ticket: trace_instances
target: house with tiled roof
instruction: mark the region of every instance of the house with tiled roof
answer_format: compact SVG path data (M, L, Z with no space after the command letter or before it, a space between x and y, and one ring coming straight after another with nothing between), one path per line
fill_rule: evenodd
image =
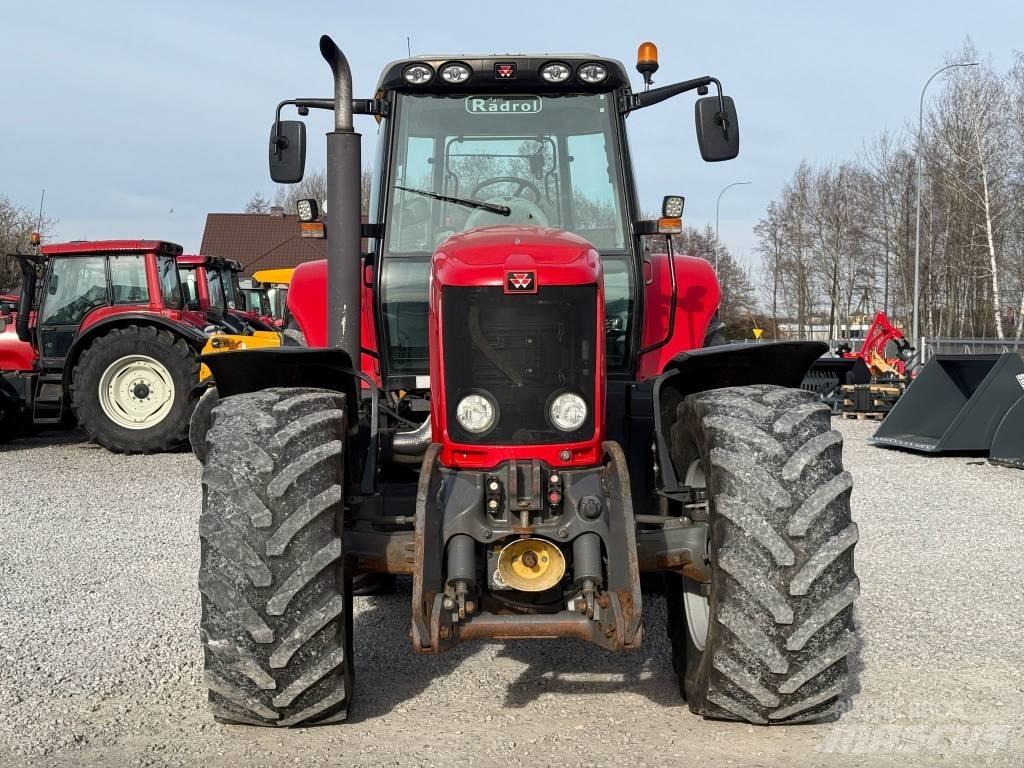
M250 275L257 270L295 267L301 263L326 258L327 252L327 243L326 239L305 238L301 236L298 217L293 214L285 214L281 208L274 208L268 213L208 213L202 240L201 253L236 260L241 263L244 275Z

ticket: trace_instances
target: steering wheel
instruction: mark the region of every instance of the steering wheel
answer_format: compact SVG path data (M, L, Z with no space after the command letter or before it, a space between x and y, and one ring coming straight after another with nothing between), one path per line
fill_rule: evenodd
M528 180L518 177L506 176L488 179L477 184L470 193L470 197L476 200L486 199L486 196L481 197L480 190L496 184L506 183L515 185L515 190L511 196L525 198L523 194L524 190L528 190L532 193L534 203L539 204L542 199L542 195L538 187Z

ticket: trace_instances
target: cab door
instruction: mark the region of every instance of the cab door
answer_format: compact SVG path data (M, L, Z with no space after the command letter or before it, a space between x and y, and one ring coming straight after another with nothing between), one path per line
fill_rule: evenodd
M46 273L45 286L42 296L38 322L39 356L44 369L61 368L78 331L82 319L93 309L110 303L105 257L100 255L52 257Z

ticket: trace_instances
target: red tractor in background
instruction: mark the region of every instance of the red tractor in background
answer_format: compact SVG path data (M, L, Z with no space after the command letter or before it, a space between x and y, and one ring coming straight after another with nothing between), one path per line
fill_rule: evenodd
M147 453L171 450L186 441L190 417L198 396L199 354L206 340L206 316L185 308L175 260L182 247L157 240L107 240L45 245L34 255L15 254L22 270L22 286L16 312L7 316L0 337L0 427L6 440L28 425L59 425L72 415L88 437L110 450L123 453Z
M212 324L225 326L234 333L244 333L247 327L252 330L265 331L277 330L273 317L262 314L260 306L250 307L240 285L239 276L242 266L236 261L205 255L182 255L177 258L180 277L187 307L193 311L206 313Z
M659 220L642 219L625 127L630 113L697 90L695 118L699 147L706 162L732 159L740 148L735 108L713 76L650 89L657 61L653 44L641 45L637 66L648 87L634 93L622 63L590 55L512 55L410 58L388 64L371 99L353 99L349 62L327 35L319 46L334 75L334 98L288 100L279 105L270 136L270 176L280 184L302 180L306 136L303 122L280 120L283 107L332 110L335 126L327 136L328 260L296 269L287 304L310 346L204 355L220 390L203 443L200 588L205 677L212 712L224 721L275 726L323 724L345 719L353 696L352 583L357 574L383 573L412 575L411 641L419 653L440 653L463 642L574 637L613 651L636 650L643 639L640 573L664 573L673 663L690 710L708 717L785 724L830 717L850 685L846 657L855 647L850 611L860 586L852 565L858 527L850 520L850 481L827 406L797 386L824 347L817 342L716 345L719 286L708 263L673 254L668 235L681 229L683 197L665 197ZM352 115L372 115L380 124L368 224L360 225L360 141Z

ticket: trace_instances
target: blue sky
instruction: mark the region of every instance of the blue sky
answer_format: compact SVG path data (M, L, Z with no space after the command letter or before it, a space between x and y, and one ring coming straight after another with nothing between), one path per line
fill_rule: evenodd
M692 97L684 96L630 116L629 125L642 203L654 209L664 193L687 196L686 220L692 225L714 224L716 195L729 182L750 179L754 184L730 190L722 200L722 239L742 256L754 260L752 226L802 158L818 163L855 157L865 140L884 128L899 130L915 117L921 84L968 35L999 70L1007 68L1014 48L1024 47L1024 4L1018 0L918 2L644 2L444 3L406 2L172 2L37 2L6 4L0 36L0 99L5 148L0 153L0 193L34 209L45 186L47 214L58 219L60 239L146 236L175 240L190 250L198 247L207 212L239 211L254 191L274 195L266 170L266 141L276 102L295 96L330 96L332 82L316 46L320 33L330 33L352 60L357 96L369 97L385 62L405 55L407 34L416 53L587 51L633 63L637 44L649 38L660 46L659 85L707 73L719 77L739 108L742 142L741 157L730 163L704 164L694 139ZM330 128L327 112L309 117L312 167L323 163L322 132ZM367 160L376 123L361 117Z

